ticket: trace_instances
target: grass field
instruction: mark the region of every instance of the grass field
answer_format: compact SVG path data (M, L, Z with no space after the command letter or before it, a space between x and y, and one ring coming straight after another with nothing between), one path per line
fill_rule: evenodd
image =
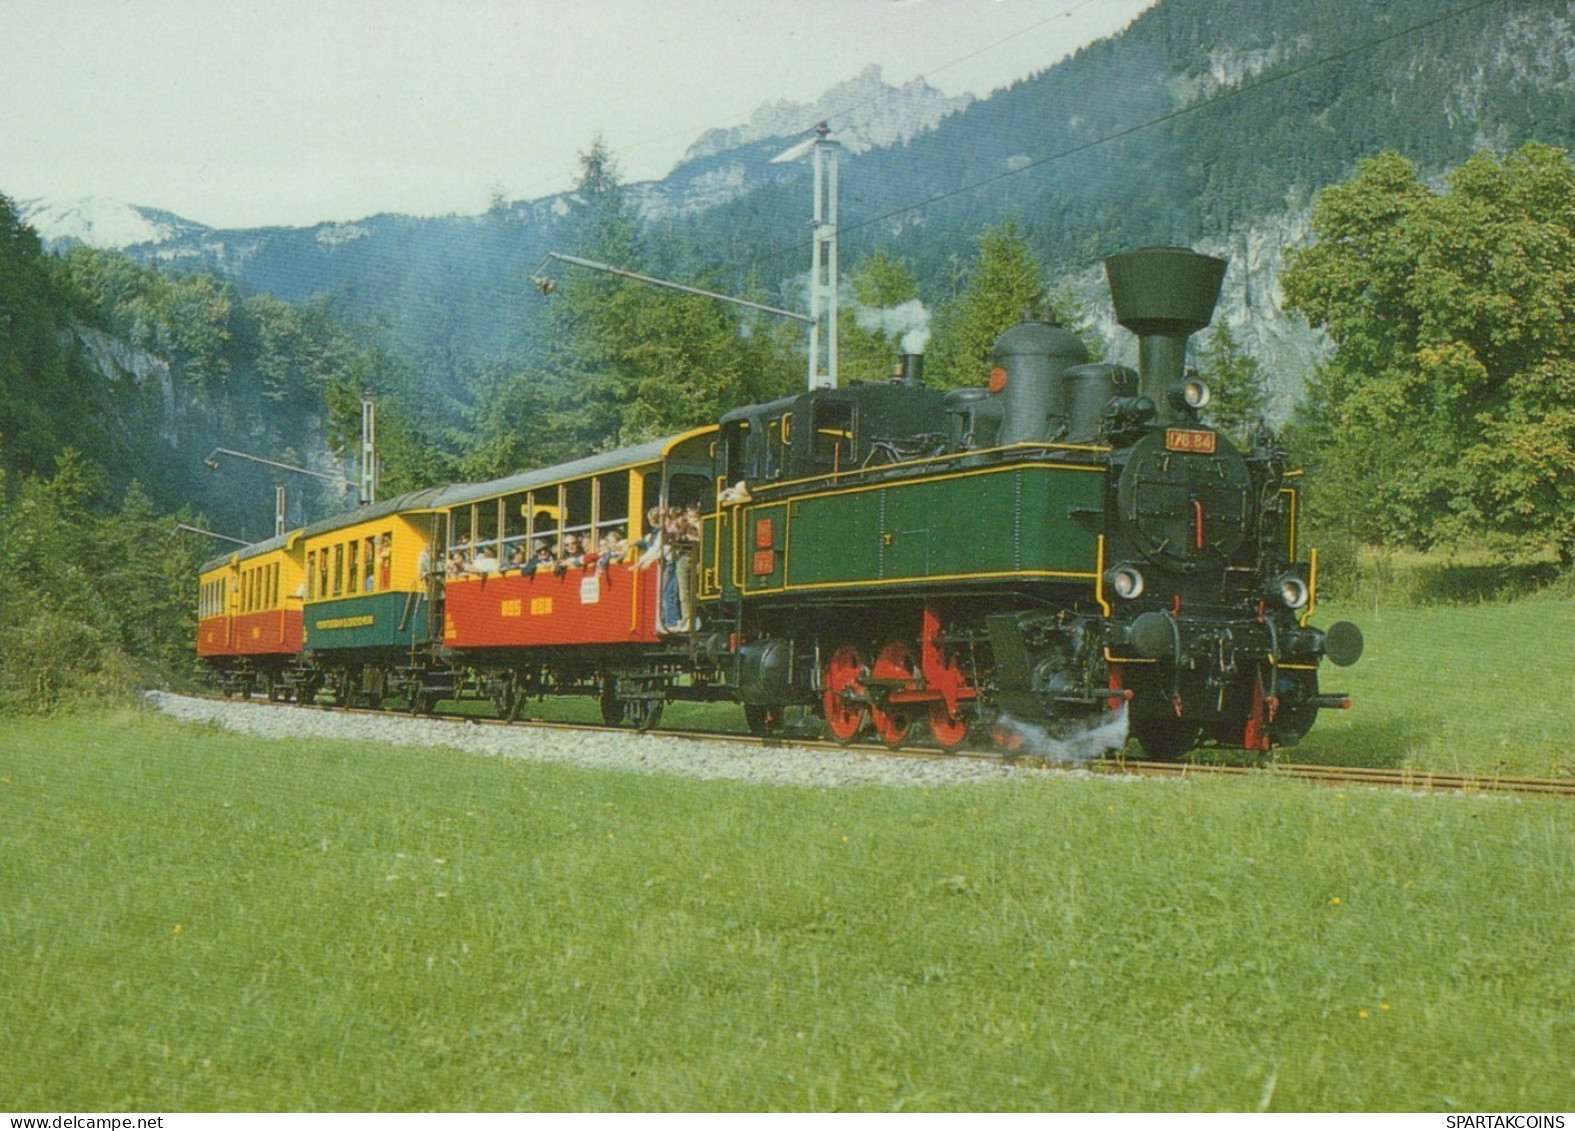
M1059 774L1024 782L939 789L801 789L637 776L366 745L269 743L129 712L115 718L6 723L0 733L0 1096L11 1110L390 1109L1189 1109L1566 1110L1575 1105L1575 807L1566 802L1324 791L1276 781L1132 782ZM1371 665L1420 683L1383 616ZM1410 757L1445 757L1417 717ZM1433 716L1466 724L1467 707Z
M1302 744L1279 753L1284 760L1519 776L1575 777L1575 699L1567 690L1575 684L1575 600L1546 595L1505 604L1379 608L1328 607L1314 621L1323 626L1337 619L1351 619L1363 630L1367 646L1363 658L1349 670L1324 664L1320 679L1324 689L1351 692L1353 710L1321 712L1313 731Z

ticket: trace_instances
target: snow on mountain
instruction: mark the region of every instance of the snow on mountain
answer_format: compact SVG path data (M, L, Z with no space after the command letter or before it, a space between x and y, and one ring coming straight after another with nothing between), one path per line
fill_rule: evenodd
M33 228L47 247L56 250L77 243L100 249L118 249L143 244L162 242L175 237L207 230L202 226L165 211L128 204L105 197L91 196L70 200L39 198L21 201L19 207L22 220Z
M684 164L764 139L801 135L825 120L836 138L849 153L858 154L874 148L900 144L935 126L942 118L967 108L975 99L970 93L951 98L919 78L898 88L884 82L881 66L872 64L852 79L832 87L811 104L782 101L761 105L745 125L707 131L686 152Z
M814 142L804 136L824 121L846 153L857 155L876 148L901 144L937 125L944 117L964 110L975 101L971 93L951 98L919 79L897 88L884 82L880 65L869 65L854 78L831 88L813 103L775 102L760 106L745 125L705 131L665 179L629 186L632 198L646 220L662 221L711 209L743 195L763 180L785 174L778 167L798 160Z

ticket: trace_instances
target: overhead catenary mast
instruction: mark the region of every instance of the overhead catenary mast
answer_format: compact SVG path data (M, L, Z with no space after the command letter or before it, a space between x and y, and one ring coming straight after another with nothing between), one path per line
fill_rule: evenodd
M838 209L838 142L831 140L828 123L820 122L812 145L814 178L812 262L809 289L809 314L806 315L627 270L607 263L549 250L529 279L545 297L555 292L558 281L543 273L549 263L555 262L596 270L632 280L794 319L809 324L808 389L837 389L838 291L837 213Z
M838 296L837 219L839 143L830 140L828 123L822 122L817 128L813 151L814 186L812 260L809 293L811 323L808 368L808 389L837 388Z

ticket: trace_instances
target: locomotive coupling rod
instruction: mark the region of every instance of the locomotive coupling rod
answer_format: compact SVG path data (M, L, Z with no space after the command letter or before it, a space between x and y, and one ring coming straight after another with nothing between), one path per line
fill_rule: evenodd
M1311 706L1327 709L1347 710L1351 708L1351 702L1349 696L1344 694L1322 694L1309 698Z

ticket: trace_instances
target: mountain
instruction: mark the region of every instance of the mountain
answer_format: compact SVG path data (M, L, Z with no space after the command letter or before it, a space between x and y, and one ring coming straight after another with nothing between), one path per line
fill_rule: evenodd
M975 100L972 94L948 97L919 78L899 88L885 83L881 66L872 64L853 79L834 86L812 104L781 101L760 106L745 125L706 131L687 151L679 166L763 140L798 137L814 129L821 122L825 122L848 152L856 154L876 148L900 144L937 125L943 117L966 110Z
M100 249L123 249L138 245L162 243L201 235L209 229L163 210L128 204L98 195L68 200L31 199L18 202L22 220L35 230L47 249L58 252L74 244L81 244Z

